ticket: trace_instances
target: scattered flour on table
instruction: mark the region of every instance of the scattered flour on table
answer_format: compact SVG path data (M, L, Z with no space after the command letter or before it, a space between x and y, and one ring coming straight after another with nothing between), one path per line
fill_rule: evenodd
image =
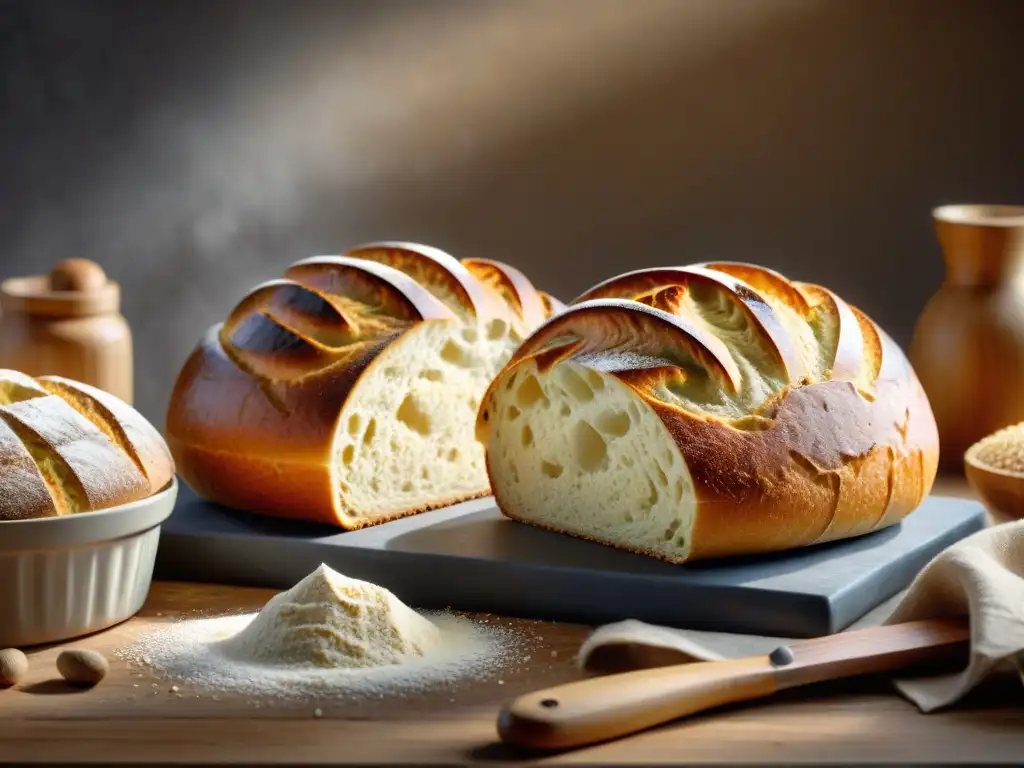
M204 687L250 694L263 693L282 697L331 694L377 696L490 677L511 659L518 641L513 634L443 612L421 614L404 605L393 593L376 585L344 576L323 565L286 592L274 596L259 613L182 621L157 628L117 654L126 660L152 667L158 674Z

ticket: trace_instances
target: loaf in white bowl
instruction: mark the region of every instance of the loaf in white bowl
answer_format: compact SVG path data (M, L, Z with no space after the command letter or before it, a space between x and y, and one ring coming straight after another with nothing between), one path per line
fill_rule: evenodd
M254 287L221 322L210 328L183 366L168 406L166 432L181 477L199 496L225 506L266 515L306 519L354 530L490 493L482 449L473 436L475 419L484 390L522 340L560 306L513 267L493 261L457 259L433 247L409 243L373 243L339 256L314 257L293 263L280 278Z
M134 615L144 603L150 587L162 522L172 513L177 490L173 460L163 437L138 411L117 397L89 385L59 377L31 377L12 370L0 370L0 647L26 646L59 641L107 628Z
M935 421L925 394L901 349L867 316L824 287L792 281L755 264L717 263L678 268L656 268L627 273L595 286L529 336L491 385L479 411L478 436L485 447L491 487L502 512L514 520L674 562L783 550L867 533L898 523L929 494L936 472L939 445Z

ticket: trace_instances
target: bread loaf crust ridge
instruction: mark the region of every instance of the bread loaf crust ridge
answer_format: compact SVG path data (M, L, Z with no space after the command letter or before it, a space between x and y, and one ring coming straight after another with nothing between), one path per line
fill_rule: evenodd
M56 376L33 378L12 370L0 371L0 520L21 520L96 511L138 501L168 486L174 475L173 460L164 440L150 423L132 407L112 395L85 384Z
M627 273L586 292L528 338L488 389L478 424L493 491L504 514L520 521L676 562L789 549L868 533L898 523L930 493L938 464L938 434L928 400L903 351L864 314L821 286L792 282L757 265L712 263ZM562 454L583 456L590 465L579 469L545 454L543 447L524 452L513 443L526 428L537 445L566 433ZM650 431L627 455L617 448L642 428ZM523 390L543 394L540 410ZM558 512L573 500L582 506L576 513ZM605 483L603 500L585 489Z
M180 371L167 411L167 438L183 480L204 498L235 509L355 529L489 494L481 447L464 443L485 386L525 335L548 316L524 316L523 307L543 307L536 291L522 273L498 262L460 261L438 249L413 243L383 242L362 245L341 256L318 256L293 263L280 278L254 287L224 320L206 331ZM497 282L516 291L514 304L476 276L482 268Z

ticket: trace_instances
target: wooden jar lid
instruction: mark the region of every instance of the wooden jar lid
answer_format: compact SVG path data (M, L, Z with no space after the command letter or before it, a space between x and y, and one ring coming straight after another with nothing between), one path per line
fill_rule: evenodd
M117 283L108 279L102 268L98 264L85 259L73 258L59 262L49 274L10 278L0 283L0 304L5 312L21 312L30 314L71 317L117 313L120 305L120 289Z

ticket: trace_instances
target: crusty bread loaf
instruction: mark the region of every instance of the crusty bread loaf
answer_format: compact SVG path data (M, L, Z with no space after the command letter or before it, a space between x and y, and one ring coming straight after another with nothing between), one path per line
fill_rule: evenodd
M523 522L674 562L787 549L862 534L899 522L927 496L934 480L939 450L936 426L927 398L903 352L872 320L825 288L787 280L771 270L747 264L717 263L631 272L595 286L534 332L495 378L480 408L478 426L494 495L504 515Z
M410 243L376 243L358 248L341 257L315 257L291 264L282 278L257 286L237 305L223 324L212 326L185 363L172 394L167 416L167 437L181 476L202 497L232 508L334 524L350 530L490 493L481 446L474 440L474 421L484 389L524 337L550 315L543 297L518 270L497 262L473 260L462 262L435 248Z
M0 520L15 520L71 514L104 509L146 498L169 484L174 474L173 459L160 433L132 407L112 395L85 384L54 376L33 378L12 370L0 370Z

